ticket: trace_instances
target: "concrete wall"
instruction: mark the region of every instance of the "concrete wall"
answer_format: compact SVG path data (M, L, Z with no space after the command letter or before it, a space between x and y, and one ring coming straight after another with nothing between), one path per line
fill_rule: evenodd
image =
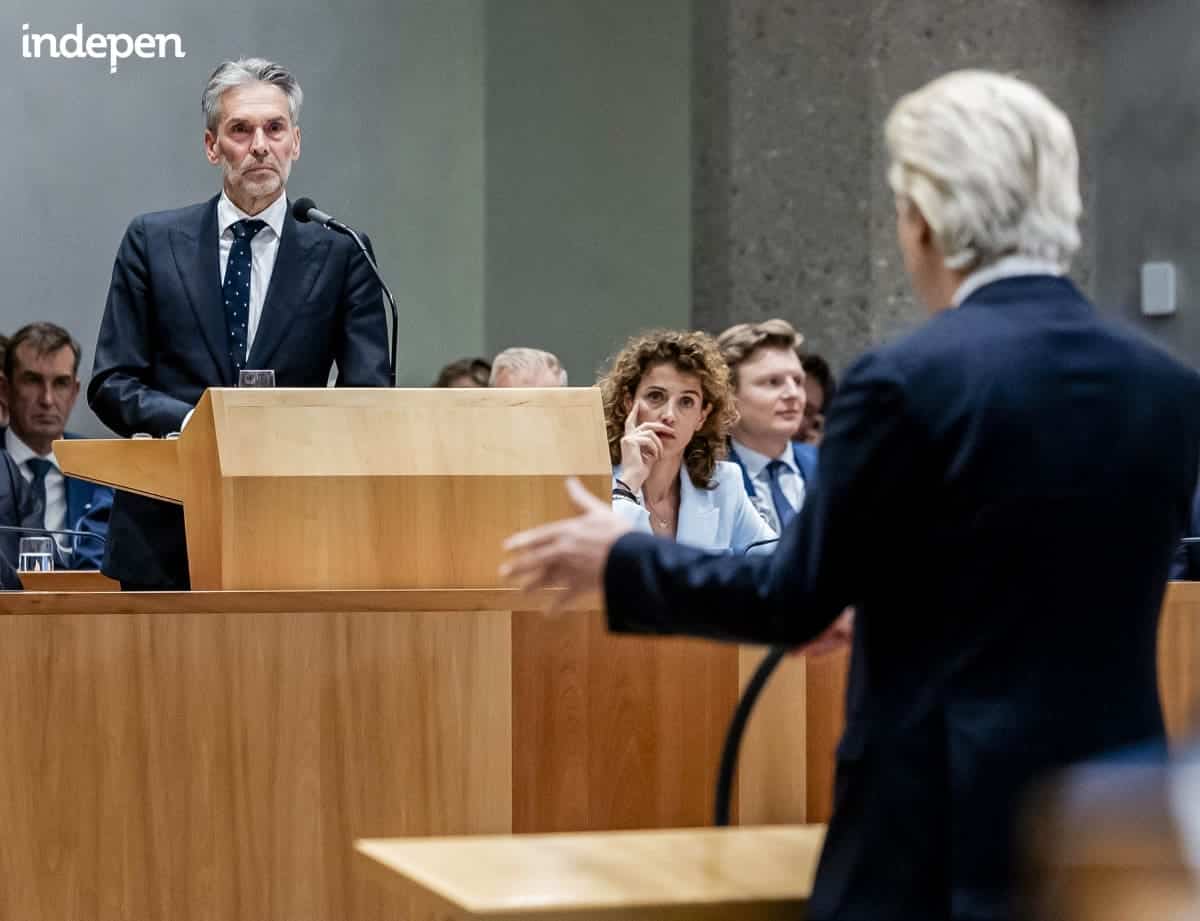
M274 58L294 69L306 91L302 154L288 185L293 197L305 195L369 233L402 311L399 363L401 382L427 384L446 355L483 351L483 0L348 0L341 4L297 5L276 0L213 0L200 6L180 0L23 0L0 11L0 33L9 52L0 56L0 120L6 127L6 168L0 171L0 195L11 217L0 228L0 260L7 288L0 309L0 329L9 331L32 319L49 319L70 328L85 347L84 371L88 373L114 257L123 229L135 214L199 201L219 191L219 174L203 159L200 92L214 65L226 57L255 53ZM185 59L125 61L113 76L104 62L89 60L23 59L18 52L23 22L34 32L70 32L81 21L87 32L174 32L182 35ZM100 429L81 401L71 425L87 432Z
M779 315L789 319L807 335L809 345L842 365L864 348L916 324L924 316L908 289L894 237L892 196L886 185L881 127L890 106L901 94L952 68L983 67L1015 72L1037 83L1068 112L1082 137L1085 208L1093 206L1091 127L1097 119L1100 27L1095 4L1080 0L908 0L904 3L804 3L773 0L697 0L694 6L696 136L705 142L694 150L693 227L696 324L716 331L733 322ZM1088 242L1073 273L1086 289L1093 287L1092 220L1083 227Z
M292 198L307 194L329 211L369 233L401 310L398 365L401 385L427 385L443 362L516 344L539 345L560 353L576 382L586 382L624 337L648 325L686 325L689 318L690 8L688 0L494 0L361 0L300 6L277 0L215 0L200 6L180 0L26 0L0 13L0 34L9 36L10 53L0 57L0 120L9 127L0 192L13 218L0 228L0 261L6 280L0 332L39 318L62 323L84 344L86 379L117 244L133 215L203 200L219 191L219 175L203 158L199 94L213 66L226 57L258 53L291 66L305 88L302 156L288 184ZM125 61L113 76L104 61L21 58L22 24L32 32L62 34L80 23L93 32L173 32L182 35L184 59ZM81 401L71 427L88 433L102 430Z
M590 383L602 362L630 335L649 326L688 326L690 309L689 3L685 0L507 0L487 4L486 135L486 307L488 348L493 352L517 344L547 348L562 357L573 383Z
M1104 101L1098 128L1096 227L1096 286L1105 309L1140 326L1194 365L1200 365L1200 179L1200 7L1190 0L1142 0L1106 5L1101 86ZM1178 313L1171 317L1145 318L1140 315L1140 266L1144 261L1168 260L1177 264Z

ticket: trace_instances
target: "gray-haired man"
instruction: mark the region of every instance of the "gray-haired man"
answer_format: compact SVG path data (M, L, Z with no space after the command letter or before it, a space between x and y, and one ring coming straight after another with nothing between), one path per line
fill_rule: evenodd
M324 387L335 360L341 386L386 386L389 382L387 332L379 286L351 241L312 224L298 224L290 213L284 189L293 163L299 158L301 89L294 76L274 62L253 58L224 62L213 72L202 96L206 158L222 172L222 192L205 203L134 218L119 245L87 396L99 419L120 435L147 432L158 437L177 429L208 386L236 386L240 368L272 368L279 387ZM182 515L179 507L119 492L113 510L104 572L131 588L185 588L189 584Z

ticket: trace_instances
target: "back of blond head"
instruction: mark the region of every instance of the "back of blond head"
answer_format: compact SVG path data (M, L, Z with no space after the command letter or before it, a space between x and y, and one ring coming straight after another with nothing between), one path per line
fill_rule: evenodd
M929 223L949 268L960 270L976 268L1012 253L1049 261L1066 270L1080 243L1077 223L1082 209L1078 183L1078 152L1069 119L1035 87L1016 78L984 71L964 70L947 74L899 100L886 120L885 137L891 162L888 179L894 193L916 205Z

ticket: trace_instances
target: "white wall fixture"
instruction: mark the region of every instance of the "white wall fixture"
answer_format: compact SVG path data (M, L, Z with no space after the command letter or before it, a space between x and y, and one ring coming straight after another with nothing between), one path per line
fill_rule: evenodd
M1141 269L1141 308L1143 316L1162 316L1171 315L1176 312L1176 270L1173 262L1143 262Z

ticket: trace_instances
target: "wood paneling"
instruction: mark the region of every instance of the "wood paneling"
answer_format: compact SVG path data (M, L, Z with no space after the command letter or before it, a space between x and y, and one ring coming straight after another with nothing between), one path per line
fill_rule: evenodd
M780 662L763 691L747 725L738 766L736 800L738 821L744 825L807 822L806 789L808 783L807 748L808 703L807 699L808 661L805 657L789 656ZM739 652L739 686L742 691L767 652L762 647L743 647Z
M826 655L807 659L807 694L806 701L807 727L805 755L807 779L805 821L827 823L832 814L835 774L835 752L844 727L845 698L850 654L847 648Z
M403 918L393 900L383 904L377 889L352 878L350 842L360 836L503 831L511 824L509 615L501 611L454 617L439 613L153 614L0 618L0 721L6 732L0 755L0 917L30 921L252 921L311 921Z
M514 801L515 832L702 825L711 822L713 789L721 744L737 693L737 655L734 647L688 640L623 637L607 633L602 615L549 617L536 611L513 614L514 788L537 792Z
M1168 585L1159 637L1160 692L1169 736L1177 740L1188 738L1193 740L1200 731L1200 582L1173 582Z
M600 613L577 608L554 616L527 608L552 603L556 590L518 599L509 589L338 592L24 593L0 594L0 719L6 731L0 766L0 919L118 921L166 918L176 921L381 921L427 917L405 901L352 874L350 842L357 837L707 825L720 747L738 692L738 649L692 640L609 636ZM777 710L793 727L800 705Z
M411 590L266 591L125 592L117 594L82 594L0 592L0 615L92 614L183 613L262 613L370 611L481 611L508 610L517 605L526 610L544 610L564 594L558 589L541 590L527 595L513 589L415 589ZM588 611L597 608L598 598L581 595L564 604L565 611Z

